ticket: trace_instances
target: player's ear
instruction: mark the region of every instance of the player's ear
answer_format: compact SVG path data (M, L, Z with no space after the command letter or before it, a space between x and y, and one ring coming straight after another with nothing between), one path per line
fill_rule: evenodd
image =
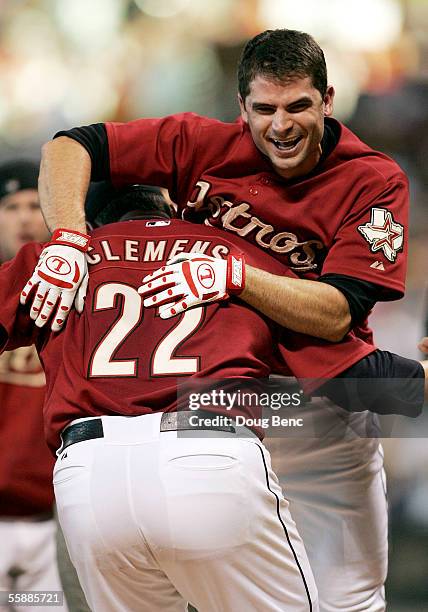
M244 122L247 123L248 123L248 114L245 107L245 102L242 98L241 94L239 92L238 95L238 101L240 109L241 116Z
M327 90L323 100L324 106L324 116L331 116L333 112L333 102L335 94L335 90L333 86L331 85L330 84L327 88Z

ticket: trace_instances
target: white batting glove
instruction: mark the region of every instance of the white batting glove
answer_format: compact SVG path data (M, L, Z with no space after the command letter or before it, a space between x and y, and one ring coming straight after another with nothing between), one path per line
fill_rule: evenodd
M58 331L62 328L74 301L77 312L82 312L85 298L88 280L88 268L85 254L89 246L90 236L73 230L57 229L53 234L50 243L42 252L31 277L22 291L20 297L21 304L25 304L29 296L33 299L30 311L30 316L38 327L42 327L50 318L56 306L56 311L51 323L51 331Z
M211 302L227 299L233 294L239 294L245 287L245 262L243 254L228 256L227 260L219 259L200 253L180 253L168 261L166 266L143 278L143 284L138 288L138 292L145 298L143 303L145 307L158 306L160 317L166 319L181 313L189 308Z

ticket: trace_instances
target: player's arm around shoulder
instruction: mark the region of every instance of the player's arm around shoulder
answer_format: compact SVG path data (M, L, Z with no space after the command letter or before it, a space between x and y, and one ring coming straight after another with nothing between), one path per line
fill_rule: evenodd
M169 318L197 305L227 299L232 295L237 296L280 325L291 330L333 342L338 342L342 340L351 327L351 314L348 300L340 290L330 284L293 278L286 275L275 275L245 263L245 254L229 255L227 260L208 257L202 253L182 253L167 262L167 264L152 274L145 277L138 292L144 297L144 307L159 306L161 318ZM205 283L209 278L209 286Z
M246 284L240 298L282 326L298 332L321 338L333 342L340 342L351 328L351 316L348 301L340 291L331 285L314 281L290 278L271 274L263 270L247 265L246 270Z
M46 245L32 269L22 284L20 298L21 306L32 300L30 315L38 327L42 327L49 321L52 331L59 331L69 313L73 303L80 312L82 308L88 279L86 253L89 247L90 237L86 233L86 227L84 206L91 175L92 163L90 155L84 146L72 138L61 136L45 144L42 149L42 157L38 184L40 203L46 224L53 233L50 242ZM56 306L59 306L53 320L51 316Z
M357 201L345 217L323 264L322 275L341 275L353 281L366 283L367 299L372 307L379 300L399 299L404 293L404 287L407 252L408 185L406 179L400 175L399 179L389 180L377 177L374 192L369 200ZM334 283L304 280L272 275L261 270L247 266L247 282L241 298L280 324L292 330L334 342L340 342L352 326L353 318L347 294L342 292Z
M397 299L403 296L407 249L406 244L409 194L407 178L393 161L386 163L382 157L380 168L370 168L369 186L357 193L344 215L334 236L321 270L322 282L271 274L258 268L246 265L246 284L240 298L286 328L332 342L341 342L356 320L363 320L377 300ZM352 293L360 293L358 299L367 305L356 312ZM341 283L332 280L332 276L341 277ZM349 286L344 286L345 279Z
M41 207L48 227L52 231L60 227L85 233L86 229L84 204L90 180L92 163L88 152L85 147L75 140L66 136L61 136L46 143L42 148L42 155L39 180L39 191Z

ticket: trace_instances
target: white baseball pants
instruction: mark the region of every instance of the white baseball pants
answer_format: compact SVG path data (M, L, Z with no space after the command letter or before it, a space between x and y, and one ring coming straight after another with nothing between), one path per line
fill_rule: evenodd
M233 433L193 432L191 438L176 432L160 432L160 413L136 417L102 417L104 437L73 444L60 454L54 469L54 483L59 517L71 557L91 609L97 612L185 612L187 600L201 612L318 612L317 593L307 556L270 463L269 453L256 437L242 438Z
M349 413L325 399L314 399L306 408L306 418L313 426L314 437L302 439L285 438L267 441L286 499L290 502L290 509L306 548L319 593L320 612L384 612L386 608L384 586L387 573L388 551L388 517L382 449L378 439L362 437L363 432L372 430L371 423L377 418L367 413Z

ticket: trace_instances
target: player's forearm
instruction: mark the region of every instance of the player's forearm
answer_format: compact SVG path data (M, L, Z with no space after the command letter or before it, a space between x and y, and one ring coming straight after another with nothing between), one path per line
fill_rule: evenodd
M334 342L342 340L350 328L351 320L348 302L341 292L335 288L325 283L277 276L246 265L246 285L244 291L239 295L243 300L279 324L292 330Z
M66 137L60 137L49 142L43 146L39 180L39 192L42 211L47 225L51 231L60 227L75 230L86 233L84 206L85 199L91 175L91 159L85 148L76 141Z

